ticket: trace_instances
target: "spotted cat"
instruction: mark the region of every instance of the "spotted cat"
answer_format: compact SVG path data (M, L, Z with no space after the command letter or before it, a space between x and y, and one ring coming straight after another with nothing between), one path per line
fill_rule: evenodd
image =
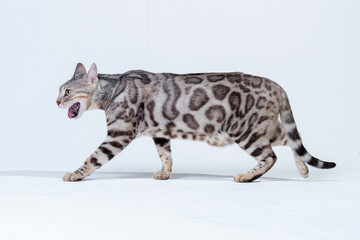
M154 174L154 178L163 180L169 178L172 168L172 161L170 143L170 139L177 138L204 141L211 145L218 146L223 146L235 143L256 159L258 163L254 168L243 174L238 174L233 178L237 182L250 182L258 178L268 171L274 164L277 158L273 151L271 146L282 145L287 145L291 147L299 173L304 177L308 176L307 164L314 167L326 169L336 167L335 163L322 161L310 155L304 147L296 126L286 93L279 85L268 79L238 72L228 73L208 73L188 74L152 73L140 70L130 71L123 74L98 74L96 64L92 65L87 73L83 64L78 63L72 78L60 87L57 105L61 108L68 109L68 118L79 118L85 110L96 109L105 110L107 125L107 135L103 143L90 155L82 166L72 173L67 173L62 179L66 181L78 181L88 176L107 162L124 149L135 138L142 135L147 135L153 138L162 163L162 169Z

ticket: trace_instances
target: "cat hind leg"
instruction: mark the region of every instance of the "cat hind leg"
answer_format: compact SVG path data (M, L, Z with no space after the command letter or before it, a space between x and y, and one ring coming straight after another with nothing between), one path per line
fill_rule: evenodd
M277 159L277 158L270 145L269 144L268 140L264 138L263 141L261 139L255 143L250 147L246 149L240 145L243 149L257 160L258 164L253 168L244 174L238 174L234 177L234 181L237 182L251 182L260 177L268 171L275 163Z
M272 125L271 130L268 135L268 136L271 146L288 145L288 138L284 127L277 119ZM295 163L298 171L302 177L307 178L308 176L308 168L303 160L299 159L301 158L295 154L294 153Z

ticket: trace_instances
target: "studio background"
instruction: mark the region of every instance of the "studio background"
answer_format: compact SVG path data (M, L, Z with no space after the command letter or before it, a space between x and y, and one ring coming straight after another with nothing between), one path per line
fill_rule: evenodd
M85 239L90 240L137 239L160 240L164 239L251 240L265 239L276 240L360 239L360 195L358 171L360 164L360 1L324 1L252 0L244 1L178 0L80 1L74 0L50 1L0 0L0 185L0 239L35 240ZM323 160L336 162L338 167L328 170L310 168L309 179L304 179L297 173L292 152L289 147L275 147L278 161L269 172L252 183L235 183L232 179L235 174L245 172L256 165L256 161L237 146L213 147L201 142L172 140L173 173L168 181L154 181L151 174L160 169L161 163L151 137L138 138L115 158L92 175L80 182L62 182L62 175L78 168L101 143L106 135L105 113L101 111L88 111L78 120L68 119L66 110L59 109L56 104L59 86L71 78L78 62L83 62L88 69L94 61L100 73L122 73L129 70L142 69L153 72L191 73L196 72L228 72L239 71L272 79L281 85L287 92L297 125L305 146L310 153Z
M0 41L1 91L0 98L1 116L0 120L1 170L43 170L72 171L78 168L103 140L106 133L105 115L103 111L88 111L78 120L68 120L66 111L58 108L55 103L59 86L72 77L76 62L82 62L88 69L94 61L100 73L122 73L130 70L141 69L153 72L172 72L176 73L240 71L269 78L277 82L287 91L299 131L309 152L322 160L335 161L338 165L335 169L326 171L310 168L310 177L322 175L324 179L354 176L358 170L360 157L360 67L359 1L148 1L144 0L126 1L0 1ZM172 140L174 172L228 174L234 174L246 171L257 163L236 145L218 148L199 142ZM154 172L160 169L160 161L151 137L143 137L136 140L99 171L124 172ZM267 176L300 178L295 166L291 150L287 147L275 147L278 160Z

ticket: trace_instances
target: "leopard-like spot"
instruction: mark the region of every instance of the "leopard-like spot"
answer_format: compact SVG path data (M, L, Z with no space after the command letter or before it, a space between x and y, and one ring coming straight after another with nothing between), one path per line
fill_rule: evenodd
M250 80L254 77L251 75L245 74L244 77L243 82L246 86L250 86Z
M184 114L183 116L183 120L187 125L190 128L195 130L199 128L199 126L198 122L197 122L192 114Z
M226 96L230 90L231 89L227 86L221 85L223 84L219 84L212 87L212 89L213 93L215 98L219 100L223 100Z
M252 79L251 86L255 88L260 88L262 81L263 80L259 77L255 77Z
M177 127L175 126L177 125L173 122L170 122L166 124L166 128L169 129Z
M208 75L207 77L208 81L213 82L215 82L223 80L225 77L223 74L214 74L212 75Z
M206 124L204 127L205 134L206 133L211 134L212 133L216 130L215 129L214 125L210 124Z
M164 135L169 136L170 138L174 138L177 136L172 134L173 132L173 128L177 127L176 126L176 124L175 123L171 121L172 122L168 122L165 127L166 127L166 129L164 133Z
M227 77L228 81L232 83L240 83L242 80L242 76L239 74L228 74Z
M231 92L231 94L229 96L228 100L231 110L235 110L236 109L240 106L241 102L241 97L240 93L236 92Z
M273 109L275 107L275 103L273 101L269 101L267 104L266 109L267 110Z
M259 97L256 104L256 108L260 110L261 109L265 107L265 104L267 99L265 97L261 96L262 97Z
M168 80L164 81L163 88L167 96L166 100L163 106L163 116L169 120L173 120L180 114L178 110L176 108L176 104L181 94L181 91L177 84L175 83L174 79L166 79Z
M265 87L268 91L271 91L272 87L271 89L271 85L269 81L265 81L264 83Z
M223 106L219 105L213 105L206 110L205 115L210 121L213 120L217 121L218 123L222 122L225 118L226 114L225 108Z
M192 84L200 84L203 80L204 79L197 77L193 77L194 76L190 77L187 77L184 79L185 83Z
M198 110L203 106L209 101L209 97L207 95L205 90L201 88L196 88L198 89L195 89L191 97L190 98L189 108L194 111Z
M254 104L254 100L255 101L253 96L250 94L248 94L246 98L245 109L245 114L246 114L250 111Z

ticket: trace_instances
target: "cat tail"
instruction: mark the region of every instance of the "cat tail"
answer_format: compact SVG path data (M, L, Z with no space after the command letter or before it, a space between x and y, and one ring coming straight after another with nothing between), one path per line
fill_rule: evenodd
M311 166L323 169L327 169L334 168L337 164L333 162L328 162L320 160L314 157L307 151L303 145L302 141L297 129L293 115L288 98L284 90L281 90L281 104L280 115L281 121L285 129L287 136L288 140L288 144L291 148L295 156L300 158L304 162Z

